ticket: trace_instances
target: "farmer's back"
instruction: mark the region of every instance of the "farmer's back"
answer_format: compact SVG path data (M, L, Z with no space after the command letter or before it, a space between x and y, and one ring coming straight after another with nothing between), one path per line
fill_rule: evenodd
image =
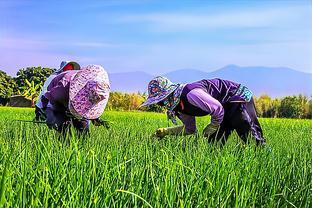
M203 90L209 94L214 98L220 102L222 104L228 101L233 97L239 86L239 84L228 80L218 79L220 78L215 78L213 79L205 79L195 82L187 84L186 85L183 90L183 94L187 95L186 94L192 90L196 88L199 88Z

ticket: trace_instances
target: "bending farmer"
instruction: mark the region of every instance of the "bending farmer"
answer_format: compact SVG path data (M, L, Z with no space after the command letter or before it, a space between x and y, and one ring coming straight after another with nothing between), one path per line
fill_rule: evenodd
M165 77L158 76L149 82L148 87L149 98L140 106L145 106L153 104L157 104L166 108L168 117L176 124L176 115L184 124L179 126L157 129L155 135L159 137L163 137L167 135L186 135L196 133L196 127L195 116L202 116L211 115L211 123L207 125L203 131L203 135L208 138L209 142L219 141L224 144L233 130L236 130L241 139L246 143L250 133L258 144L264 144L265 142L260 124L257 118L251 91L247 87L231 81L219 79L206 79L192 83L186 84L179 84L173 83Z
M47 86L47 90L41 97L42 108L41 109L46 118L46 122L49 128L52 128L62 133L65 133L69 126L72 124L79 133L84 133L89 131L89 127L90 119L95 126L106 125L99 118L104 111L109 97L110 87L107 71L105 71L103 67L96 65L90 65L80 70L71 70L63 72L53 78L49 85Z
M80 70L81 67L80 66L77 62L71 61L62 61L60 65L60 68L53 72L46 80L43 85L43 88L38 97L35 108L35 120L37 121L46 119L44 112L42 110L43 106L42 105L41 99L43 95L47 92L47 88L53 79L61 73L65 71L74 70Z

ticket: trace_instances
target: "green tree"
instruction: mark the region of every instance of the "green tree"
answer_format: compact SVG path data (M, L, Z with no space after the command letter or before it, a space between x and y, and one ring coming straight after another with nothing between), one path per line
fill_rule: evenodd
M16 84L12 77L11 77L5 73L6 72L0 70L0 103L1 105L5 105L8 101L9 97L13 94L13 90L14 90Z
M113 110L111 109L118 110L122 110L123 94L120 92L111 92L110 95L109 100L107 105L107 109Z
M279 99L275 98L277 99L271 100L270 105L267 111L266 117L269 117L274 118L278 117L278 113L279 113L278 111L280 107L281 103L280 99Z
M307 110L306 118L311 119L312 119L312 96L309 101L307 103L307 108L306 106Z
M146 96L145 94L137 93L128 93L116 92L112 92L111 91L109 100L106 108L112 110L136 110L149 111L160 112L164 112L164 108L161 107L157 105L145 106L147 107L139 108L139 107L144 101Z
M278 115L278 111L280 104L280 100L278 99L272 99L267 95L263 95L258 98L255 98L255 102L258 115L261 117L277 117Z
M111 91L110 96L107 106L108 109L121 110L138 110L138 109L140 105L144 100L144 98L141 94L137 93L133 93L127 94L129 93L116 92L112 92Z
M281 104L279 110L279 115L280 117L291 118L299 118L301 109L300 110L301 106L300 99L296 96L286 96L288 97L284 97L281 101Z
M49 76L56 70L54 69L48 68L44 68L40 66L36 67L29 67L21 69L17 72L17 77L14 78L14 79L16 83L16 87L15 91L17 92L18 90L23 91L24 88L28 86L26 82L27 79L30 83L33 82L35 86L39 84L39 85L43 85L44 82L47 78Z
M22 95L26 98L30 100L31 100L31 106L34 107L36 99L38 98L40 90L42 89L42 85L40 83L36 84L32 81L30 82L26 79L25 81L27 85L27 86L24 87L23 92L18 93Z
M308 98L307 97L303 95L298 95L300 96L297 96L300 107L298 118L307 118L307 114L308 110L307 106L308 102Z
M262 95L258 98L255 98L255 101L257 112L260 117L265 117L267 111L269 106L270 101L271 103L271 98L267 95Z

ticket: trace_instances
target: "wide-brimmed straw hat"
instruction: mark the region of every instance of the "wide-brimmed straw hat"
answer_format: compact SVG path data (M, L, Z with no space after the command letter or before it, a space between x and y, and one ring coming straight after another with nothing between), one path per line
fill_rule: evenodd
M147 100L139 107L147 106L150 105L155 104L164 100L165 99L181 85L179 84L175 84L165 77L159 76L157 76L149 82L148 87L148 96Z
M95 119L100 117L104 111L109 97L110 87L108 75L104 68L98 65L89 65L79 70L73 78L70 83L69 92L69 110L76 118Z
M57 73L61 73L63 71L64 67L68 65L68 64L72 64L74 68L74 70L80 70L81 68L79 64L77 62L73 61L62 61L60 65L60 68L55 71Z

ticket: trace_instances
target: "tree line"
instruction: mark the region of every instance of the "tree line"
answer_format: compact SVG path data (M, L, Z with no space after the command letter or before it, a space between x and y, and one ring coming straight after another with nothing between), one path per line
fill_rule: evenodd
M307 96L301 95L288 96L281 98L272 98L267 95L263 95L259 97L254 97L254 101L256 106L257 114L260 117L273 118L293 118L308 119L312 119L312 96L309 100ZM150 107L139 108L140 104L146 99L147 95L139 93L134 93L130 94L118 92L112 92L110 95L110 99L108 103L108 108L114 110L137 110L139 109L145 111L163 112L164 109L156 105L148 106Z
M12 95L23 95L27 98L34 101L38 96L42 88L43 84L47 77L51 75L55 70L50 68L45 68L38 66L40 67L29 67L20 69L17 73L16 77L12 77L7 74L4 71L0 70L0 105L5 105L8 103L9 99Z
M47 77L55 71L56 69L46 68L40 67L29 67L18 70L16 77L12 77L8 75L3 71L0 70L0 105L6 105L11 95L22 95L31 100L36 101L43 84ZM259 117L274 117L291 118L312 119L312 97L309 98L303 95L288 96L281 98L272 98L267 95L263 95L254 99L257 111ZM126 111L133 110L138 110L160 112L165 111L160 106L154 105L147 107L139 108L140 104L146 99L147 95L146 93L133 93L111 92L109 101L107 105L107 109L112 110L122 110Z
M292 96L288 96L281 98L272 98L267 95L263 95L255 99L255 102L258 115L258 116L263 117L274 117L289 118L312 119L312 97L309 98L303 95Z

